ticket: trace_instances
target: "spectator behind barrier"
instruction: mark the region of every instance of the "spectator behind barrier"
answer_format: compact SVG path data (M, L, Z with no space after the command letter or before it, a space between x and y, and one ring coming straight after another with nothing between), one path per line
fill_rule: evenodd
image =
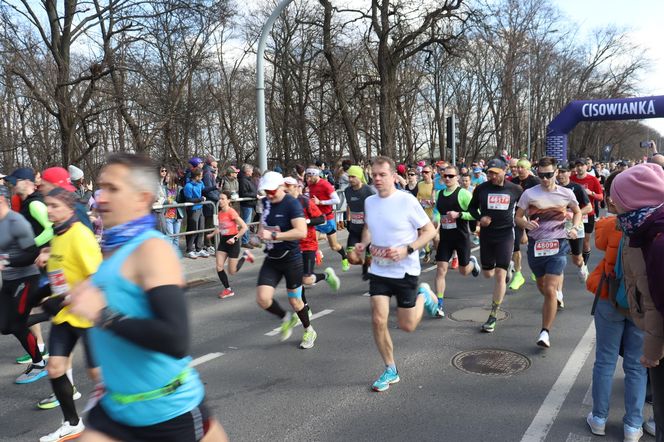
M640 318L645 329L642 365L649 369L651 382L655 423L659 431L658 440L661 440L664 425L664 287L661 283L661 276L664 271L664 206L664 170L656 164L648 163L635 166L619 174L610 185L611 202L615 205L620 227L629 239L623 250L623 260L625 268L625 279L631 313L638 325Z

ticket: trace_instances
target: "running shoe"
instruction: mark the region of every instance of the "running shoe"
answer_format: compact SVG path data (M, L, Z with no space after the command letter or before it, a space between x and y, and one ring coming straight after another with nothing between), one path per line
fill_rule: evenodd
M202 249L197 252L197 256L200 257L206 258L210 256L208 252L206 250Z
M560 310L564 309L563 291L557 291L557 299L558 309Z
M490 315L486 322L482 325L481 330L483 332L488 333L492 333L495 331L496 323L497 321L495 316Z
M314 330L312 326L310 331L305 330L300 346L301 349L308 349L312 348L317 337L317 334L315 330Z
M605 434L606 419L596 417L590 412L587 416L586 421L590 428L592 434L600 436L604 436Z
M246 261L253 264L255 262L255 258L253 254L250 251L246 250L245 250L243 254L244 259L245 257L245 261Z
M439 318L443 318L445 317L444 308L444 298L438 298L437 306L437 310L436 317Z
M624 442L639 442L644 432L642 428L635 428L624 424Z
M456 255L453 259L452 257L450 268L451 267L452 270L458 269L459 263L458 257Z
M533 273L532 272L530 277L533 282L536 282L537 280L537 278L535 274Z
M578 273L579 279L582 283L585 283L589 275L589 271L587 265L583 264L579 269Z
M48 372L46 366L46 365L41 366L33 364L30 364L24 373L19 376L15 381L16 384L26 384L34 382L46 376Z
M347 258L345 258L341 260L342 266L342 271L345 272L349 271L350 267L350 266L349 262Z
M656 436L656 424L653 417L651 417L643 424L643 428L646 433L654 437Z
M282 320L282 323L280 329L280 339L282 342L287 340L292 334L292 330L297 324L299 320L298 316L291 313L287 313Z
M511 261L508 267L506 277L506 284L509 284L512 279L515 270L514 263L515 262Z
M324 257L322 252L321 250L317 250L316 253L315 262L317 266L320 266L322 264L323 258Z
M546 330L542 330L538 336L537 345L542 347L549 348L550 348L550 338L549 334Z
M424 255L423 260L424 263L428 263L431 262L431 253L430 251L426 251Z
M106 393L105 389L105 385L102 383L97 383L92 391L89 396L85 406L82 412L83 415L87 414L92 408L94 408L101 399Z
M509 286L509 289L517 291L523 284L525 284L525 279L522 274L522 272L515 272L512 278L512 280Z
M431 317L438 317L438 306L437 302L434 302L433 298L436 298L428 283L420 283L418 290L418 293L424 297L424 307Z
M472 241L475 246L478 246L480 241L478 236L474 235L473 234Z
M381 375L372 385L372 389L377 392L382 392L390 388L390 384L396 383L400 381L400 378L397 372L393 370L388 367Z
M338 291L340 287L340 280L332 267L327 267L325 270L326 277L325 280L333 291Z
M471 255L470 257L470 261L473 265L472 276L474 277L478 277L480 273L481 268L477 259L475 256Z
M234 296L235 295L234 291L230 288L226 288L218 295L220 299L223 299Z
M16 363L19 364L27 364L32 362L32 359L30 355L26 353L22 356L16 358ZM45 349L41 354L43 359L47 359L49 358L49 354L48 350Z
M60 404L54 393L51 393L48 397L41 400L37 403L37 408L44 410L52 409L58 407ZM80 392L73 386L73 399L76 400L80 399L82 396Z
M216 250L214 246L208 246L206 250L209 255L214 255L216 254Z
M85 428L83 421L80 417L77 425L71 425L68 421L64 421L61 426L54 432L40 438L39 441L42 442L60 442L70 440L77 438L81 435Z
M193 259L197 259L199 257L198 253L194 251L191 251L186 254L187 258Z

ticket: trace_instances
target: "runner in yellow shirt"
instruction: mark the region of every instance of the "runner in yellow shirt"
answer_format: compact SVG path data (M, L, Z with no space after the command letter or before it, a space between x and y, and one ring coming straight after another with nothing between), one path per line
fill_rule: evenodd
M38 265L45 266L48 274L51 295L41 304L46 312L55 313L49 339L51 355L48 365L48 373L53 389L53 396L39 402L39 408L52 408L60 404L64 418L63 424L56 431L41 438L39 442L55 442L76 437L86 428L77 413L74 401L75 389L67 373L72 352L79 339L83 339L89 375L95 382L99 382L99 370L93 361L86 337L87 331L94 323L69 312L69 306L63 306L66 297L72 288L95 273L102 260L101 250L92 231L79 222L74 213L76 201L75 194L62 187L56 187L45 198L49 218L54 224L55 237L51 241L51 248L43 250L37 260Z

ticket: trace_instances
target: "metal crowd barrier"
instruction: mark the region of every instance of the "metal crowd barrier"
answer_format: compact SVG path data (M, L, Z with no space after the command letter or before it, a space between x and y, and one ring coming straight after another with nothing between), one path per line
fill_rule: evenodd
M185 232L170 234L163 233L169 237L176 237L199 234L199 233L203 234L214 231L218 226L218 206L216 202L206 200L198 203L190 203L192 202L169 204L154 204L152 208L155 211L173 208L184 208L191 207L195 205L211 205L213 209L213 227L205 229L190 231L186 231L186 223L185 226ZM215 251L218 247L219 235L215 235L214 239ZM182 219L185 220L186 216Z

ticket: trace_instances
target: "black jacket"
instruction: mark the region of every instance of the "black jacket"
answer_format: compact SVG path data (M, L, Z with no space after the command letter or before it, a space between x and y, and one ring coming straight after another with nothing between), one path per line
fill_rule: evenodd
M255 208L256 204L257 189L253 181L252 177L248 176L241 171L238 176L239 182L239 198L254 198L250 201L241 201L240 203L241 207L248 207Z

